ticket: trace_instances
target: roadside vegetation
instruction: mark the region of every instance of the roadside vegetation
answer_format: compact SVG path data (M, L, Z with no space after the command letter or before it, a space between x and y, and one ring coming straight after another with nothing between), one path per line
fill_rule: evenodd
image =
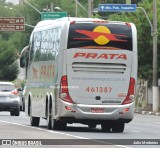
M135 23L138 31L138 52L139 62L138 77L149 81L151 86L152 76L152 68L153 50L152 52L153 46L153 42L151 34L151 29L149 24L142 10L137 9L137 11L128 13L94 13L93 17L97 17L102 18L107 20L111 20L131 22ZM0 32L0 80L7 80L12 81L16 79L19 71L17 63L15 62L24 46L28 45L30 35L33 29L32 27L26 27L24 32ZM41 15L27 4L15 5L9 4L4 1L6 0L0 0L0 17L25 17L25 23L34 26L41 20ZM54 7L58 7L62 9L60 10L68 13L68 15L75 17L76 15L76 8L74 0L30 0L29 2L34 6L40 11L43 12L47 8L49 8L50 3L53 2ZM139 7L143 7L146 11L152 23L153 9L152 4L153 0L133 0ZM99 3L125 3L125 0L94 0L93 8L97 8ZM78 5L77 13L78 17L87 17L87 13ZM158 26L159 30L158 35L160 31L160 1L157 0ZM82 5L87 9L87 0L79 0ZM158 65L160 65L160 51L158 54ZM160 47L160 37L158 36L158 50ZM160 78L160 67L158 70Z

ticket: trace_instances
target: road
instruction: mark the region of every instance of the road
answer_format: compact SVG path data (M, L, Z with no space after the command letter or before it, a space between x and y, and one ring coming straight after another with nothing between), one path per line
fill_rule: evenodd
M88 126L80 124L68 124L67 129L63 131L58 131L48 130L46 127L46 122L43 118L40 122L40 127L31 127L30 125L29 118L22 111L19 117L14 116L10 116L9 112L0 112L0 134L1 144L3 139L20 139L22 140L20 144L24 144L24 142L29 139L32 143L34 140L32 139L38 140L37 144L41 144L45 145L50 143L52 146L40 146L43 147L53 147L56 143L56 147L67 147L71 147L91 148L89 147L96 148L105 148L107 147L112 148L123 147L125 148L130 147L137 148L141 148L160 147L160 116L147 115L135 114L134 120L131 123L127 124L123 133L105 133L101 131L101 127L99 126L95 129L89 129ZM127 144L131 139L133 143L138 143L136 144ZM150 142L147 146L146 142ZM115 145L107 145L110 143ZM121 138L123 140L117 140ZM139 144L143 142L143 145ZM152 144L154 141L155 145ZM152 145L150 145L151 141Z

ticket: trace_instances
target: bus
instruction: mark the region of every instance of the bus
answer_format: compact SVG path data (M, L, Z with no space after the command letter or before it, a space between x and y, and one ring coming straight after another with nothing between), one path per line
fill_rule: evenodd
M40 120L42 118L46 119L46 126L50 129L62 130L66 128L67 124L78 123L84 124L91 128L96 128L97 125L101 125L102 132L124 132L125 124L131 122L134 116L134 111L137 76L137 67L138 63L137 58L137 33L135 25L132 23L116 21L106 21L101 19L91 18L83 18L65 17L54 20L45 20L38 23L31 34L29 44L22 51L20 57L20 64L22 68L25 68L26 73L25 102L25 114L30 117L30 122L31 126L39 126Z

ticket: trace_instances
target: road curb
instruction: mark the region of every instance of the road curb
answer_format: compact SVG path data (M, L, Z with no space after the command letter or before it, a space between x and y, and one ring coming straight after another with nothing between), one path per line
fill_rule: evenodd
M160 112L146 111L142 109L135 109L135 113L139 114L148 115L153 115L160 116Z

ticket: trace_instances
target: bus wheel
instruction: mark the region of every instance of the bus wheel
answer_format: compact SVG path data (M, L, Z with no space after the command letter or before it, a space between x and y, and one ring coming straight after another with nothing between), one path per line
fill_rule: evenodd
M97 125L95 124L89 124L88 127L91 128L96 128Z
M48 108L47 111L47 121L46 119L47 123L47 127L48 129L52 129L52 125L51 121L52 123L51 113L51 109Z
M40 121L40 117L32 117L34 116L30 117L30 122L31 126L39 126Z
M52 129L54 130L58 129L58 122L54 119L52 119L51 126Z
M14 111L10 111L10 115L13 116L14 116Z
M23 108L21 104L20 109L20 111L23 111Z
M21 109L17 108L14 113L15 116L19 116L20 114L20 110Z
M31 101L29 97L28 102L28 116L31 116Z
M62 130L66 128L67 124L68 123L60 121L52 120L52 129L55 130Z
M111 128L111 125L110 124L102 123L101 126L102 131L105 132L110 132Z
M112 131L114 132L116 132L120 133L124 131L125 123L116 123L118 124L114 124L112 127Z
M67 124L66 122L59 121L58 131L59 130L64 130L66 128Z
M25 103L23 98L22 101L22 111L25 111Z

